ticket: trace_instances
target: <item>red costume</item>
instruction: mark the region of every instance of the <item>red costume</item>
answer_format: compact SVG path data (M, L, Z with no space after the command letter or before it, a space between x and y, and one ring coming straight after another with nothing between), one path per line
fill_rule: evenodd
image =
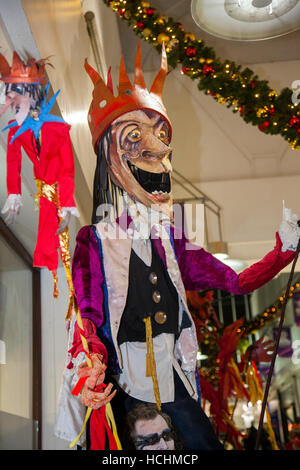
M75 207L74 196L74 173L73 152L69 134L70 125L57 122L46 122L42 125L40 138L41 147L39 152L32 130L27 130L11 143L10 143L19 126L12 127L9 131L7 149L7 188L8 194L21 194L21 162L22 158L21 147L23 148L33 164L34 178L51 186L57 183L58 207ZM52 271L57 270L59 239L57 233L59 221L57 206L46 197L41 195L39 203L40 204L39 223L37 242L34 254L34 266L45 267Z

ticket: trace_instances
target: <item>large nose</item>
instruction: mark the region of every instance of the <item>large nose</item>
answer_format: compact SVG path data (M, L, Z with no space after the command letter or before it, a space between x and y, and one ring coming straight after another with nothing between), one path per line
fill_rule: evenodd
M160 155L164 155L171 152L172 148L164 143L159 138L154 135L152 131L147 131L143 136L142 142L143 150L144 151L158 156Z
M164 170L164 172L169 173L173 172L172 171L172 166L170 161L169 154L166 154L161 161L161 164Z

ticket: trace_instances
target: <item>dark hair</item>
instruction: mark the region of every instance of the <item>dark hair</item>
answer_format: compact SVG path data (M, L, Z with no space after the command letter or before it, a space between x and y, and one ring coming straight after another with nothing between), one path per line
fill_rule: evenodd
M98 216L97 211L98 207L103 204L111 204L115 209L115 213L118 214L118 194L123 194L123 189L115 184L110 177L108 169L108 164L110 164L110 146L112 142L111 127L110 125L109 127L104 133L98 143L97 148L97 162L94 176L93 191L93 201L92 224L98 223L103 217L103 214Z
M128 412L126 419L125 427L124 432L124 443L127 447L126 448L131 450L136 449L133 441L133 437L135 432L135 425L138 420L154 420L157 416L161 416L166 422L169 428L172 432L175 448L177 450L183 449L182 444L178 437L171 420L170 416L163 412L158 410L157 405L150 403L142 403L137 405Z
M44 91L43 86L37 83L7 83L6 86L5 90L5 94L10 93L8 92L13 91L21 95L25 95L25 93L28 93L30 97L36 101L36 106L40 106L41 103L44 98Z

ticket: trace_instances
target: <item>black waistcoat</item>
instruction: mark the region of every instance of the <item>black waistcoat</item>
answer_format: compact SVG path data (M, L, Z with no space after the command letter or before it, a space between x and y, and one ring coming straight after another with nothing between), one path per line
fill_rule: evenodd
M142 320L150 315L152 320L152 336L154 337L162 333L172 333L176 335L178 332L178 295L176 290L161 259L152 244L152 258L151 267L147 266L133 250L131 252L129 270L129 284L126 303L119 328L118 337L118 344L129 341L136 341L145 342L146 337L145 332L145 322ZM155 320L157 312L163 312L166 316L166 321L161 324ZM154 273L157 278L156 283L154 283L155 278ZM160 314L159 318L163 317Z

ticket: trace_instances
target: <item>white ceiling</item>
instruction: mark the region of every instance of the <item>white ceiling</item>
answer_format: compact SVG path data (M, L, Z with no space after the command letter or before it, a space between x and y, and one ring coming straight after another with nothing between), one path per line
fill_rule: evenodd
M229 59L243 65L299 60L300 54L298 45L300 42L300 30L278 38L263 41L247 43L236 41L221 39L213 36L198 28L191 15L190 0L152 0L150 5L156 8L159 13L166 15L183 24L185 31L193 33L198 39L202 39L207 47L213 47L216 52L216 56L222 59ZM125 62L127 66L131 71L134 63L136 37L135 33L126 25L125 21L118 19L118 23ZM143 70L156 70L159 63L159 57L157 52L148 44L143 41Z

